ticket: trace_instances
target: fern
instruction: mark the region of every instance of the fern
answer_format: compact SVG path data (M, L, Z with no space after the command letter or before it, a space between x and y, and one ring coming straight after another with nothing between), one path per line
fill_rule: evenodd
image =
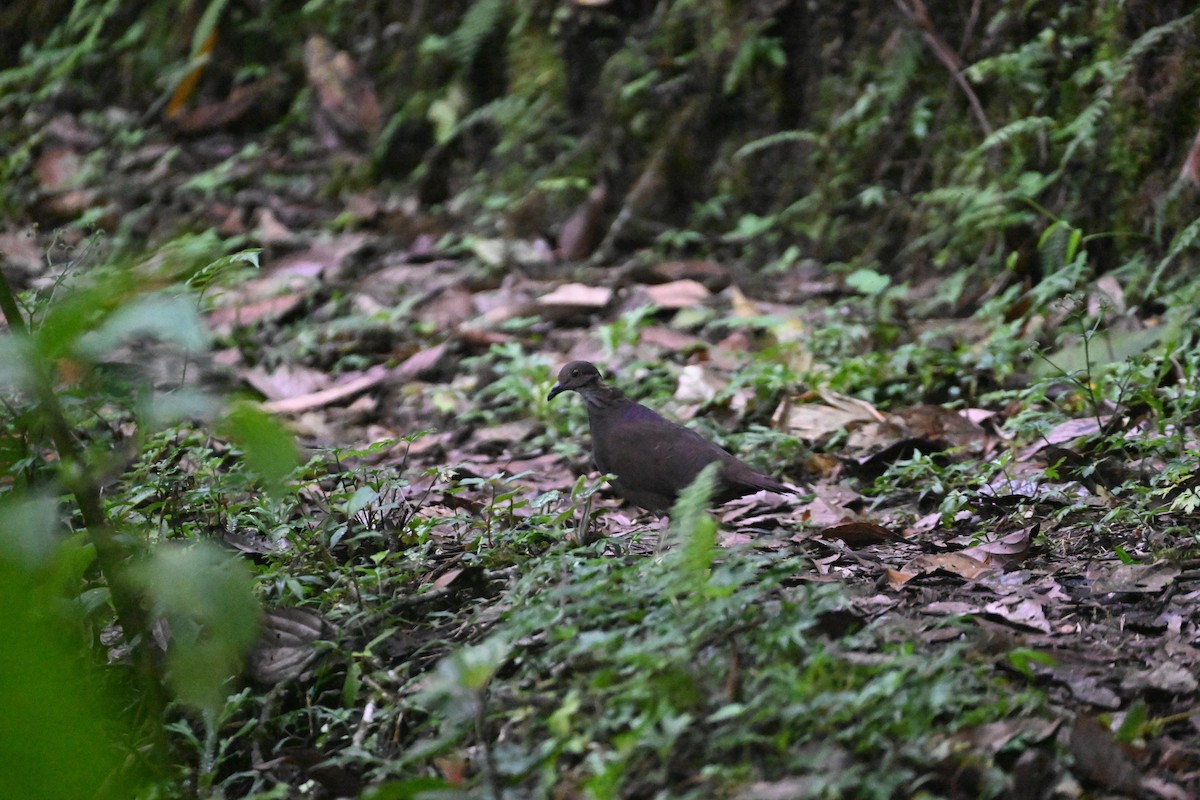
M716 552L717 536L717 523L707 512L710 500L715 489L719 464L715 462L706 466L689 486L682 491L671 509L670 537L676 547L669 559L677 571L677 586L682 593L697 594L705 590Z
M745 159L762 151L782 144L793 143L818 144L822 143L823 137L811 131L789 130L772 134L752 141L742 146L733 154L733 158L737 160Z
M973 155L978 155L994 147L1004 145L1021 136L1031 133L1039 133L1051 129L1055 123L1054 118L1043 116L1034 116L1016 120L994 131L975 149Z
M1060 160L1060 166L1068 164L1079 147L1084 146L1090 147L1096 143L1099 124L1109 113L1112 103L1111 99L1112 91L1111 85L1107 85L1098 90L1096 99L1059 132L1056 137L1060 140L1071 137Z
M1156 294L1159 287L1159 283L1166 269L1175 258L1185 250L1193 246L1200 237L1200 216L1176 235L1167 254L1158 264L1146 290L1146 297L1152 297Z
M505 14L505 0L476 0L464 15L458 27L450 36L450 51L460 64L467 65L474 61L483 43L502 21Z
M1150 50L1160 42L1170 36L1179 33L1192 24L1196 15L1194 11L1188 14L1170 22L1151 28L1131 44L1129 48L1118 62L1113 77L1114 81L1123 79L1133 68L1137 59Z

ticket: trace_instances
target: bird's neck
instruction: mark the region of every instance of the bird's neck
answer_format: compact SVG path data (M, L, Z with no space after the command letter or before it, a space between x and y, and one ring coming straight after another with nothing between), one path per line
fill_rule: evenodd
M602 383L586 387L579 392L584 399L589 411L608 409L630 402L625 394L619 389L611 385Z

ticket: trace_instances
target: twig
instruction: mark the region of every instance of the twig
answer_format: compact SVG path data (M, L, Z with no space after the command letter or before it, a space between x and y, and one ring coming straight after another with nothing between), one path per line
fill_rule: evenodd
M963 74L964 64L957 54L938 34L929 16L923 0L894 0L901 13L919 28L926 41L938 59L947 69L965 96L985 136L991 135L992 129L980 101Z

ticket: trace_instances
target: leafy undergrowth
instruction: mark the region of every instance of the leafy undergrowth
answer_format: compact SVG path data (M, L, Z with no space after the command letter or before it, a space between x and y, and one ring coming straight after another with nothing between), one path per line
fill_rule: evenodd
M696 493L681 500L670 531L636 531L581 545L559 515L533 514L518 528L486 525L480 518L398 500L378 517L355 516L355 494L332 492L309 531L288 525L284 542L262 541L260 584L277 610L268 615L266 638L251 661L251 674L274 691L235 694L217 724L225 735L209 786L232 796L258 796L270 786L298 785L295 771L338 795L376 784L372 797L405 797L439 788L455 796L687 796L784 791L794 795L892 797L899 793L995 795L1009 786L1006 770L1026 749L1047 745L1057 725L1044 697L1019 669L994 669L997 653L984 656L963 643L964 622L944 619L925 631L929 639L952 642L932 649L891 616L869 619L856 608L845 585L820 576L811 557L797 552L717 545L717 528ZM413 485L393 480L369 493L403 498ZM358 524L338 525L340 507ZM186 737L202 760L200 737Z
M64 614L114 663L131 665L122 689L142 721L123 748L170 754L145 766L161 793L206 796L668 796L1027 796L1042 787L1180 796L1196 783L1195 421L1200 407L1187 285L1172 295L1156 340L1131 359L1110 355L1129 340L1097 297L1120 287L1092 286L1054 338L1037 355L1025 344L1038 314L1010 323L999 310L906 333L877 318L879 295L752 302L732 287L677 303L670 281L628 288L623 309L564 300L529 304L564 290L557 280L471 285L478 257L464 250L395 264L396 255L371 255L351 273L346 261L371 239L358 233L351 244L324 236L249 279L229 279L248 258L147 262L207 277L162 290L106 281L104 268L68 277L57 297L34 307L30 344L3 354L32 395L56 383L61 416L79 443L65 471L40 442L45 406L15 404L7 441L21 447L12 496L57 485L101 504L127 559L98 568L80 536L58 540L58 568L43 544L26 544L19 560L73 598ZM557 365L579 355L617 367L613 381L800 486L797 497L753 496L705 514L697 498L681 504L671 528L621 507L590 469L582 404L545 401ZM227 346L221 358L305 443L309 462L292 472L287 443L259 409L222 402L202 386L230 373L197 351L178 365L169 346L195 351L201 321ZM123 632L141 623L154 643L131 651L162 656L171 700L154 712L142 681ZM221 682L245 644L248 592L250 572L264 627L240 680ZM55 501L39 500L44 532L92 529L87 515L54 521ZM324 263L325 281L295 280L292 264ZM595 323L578 328L518 315L531 310ZM144 624L113 589L146 597ZM128 362L161 368L153 382Z
M280 13L209 2L183 62L140 39L175 24L175 5L149 4L149 18L86 2L4 78L7 121L0 305L9 332L1 339L0 636L0 728L0 796L367 797L1191 797L1200 789L1200 538L1196 244L1195 12L1181 4L1006 4L976 36L977 13L943 8L924 21L824 4L705 4L476 2L430 9L430 28L361 8L361 41L332 43L308 31L348 34L337 2ZM666 524L622 506L592 469L582 404L545 399L559 365L591 359L620 387L801 489L795 497L754 496L705 513L699 487ZM610 47L588 130L565 118L558 54L586 61ZM240 54L278 20L279 58ZM959 62L947 42L962 41L965 82L948 81L933 59ZM412 76L381 102L365 77ZM511 93L483 78L508 72L493 57L517 58ZM121 103L106 93L113 55L121 55ZM819 70L800 69L827 35L830 57ZM142 129L165 102L171 125Z

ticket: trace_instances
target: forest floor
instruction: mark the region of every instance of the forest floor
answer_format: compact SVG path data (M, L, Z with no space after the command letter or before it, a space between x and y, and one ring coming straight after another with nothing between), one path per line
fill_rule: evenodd
M1173 417L1143 401L1113 402L1078 378L1015 372L999 383L956 368L1008 336L994 318L922 318L897 311L893 296L850 288L810 263L764 278L714 260L631 259L623 264L558 263L551 241L498 239L373 188L316 196L328 161L273 152L220 135L169 146L150 137L113 159L103 190L69 194L79 151L101 143L86 125L64 115L39 167L44 202L62 217L134 218L142 233L211 227L228 247L261 247L261 267L207 288L204 312L216 344L204 374L222 376L285 420L314 461L272 523L250 491L220 487L223 471L180 456L196 434L174 430L142 463L191 472L190 501L211 532L256 567L272 633L251 661L251 684L220 729L231 737L215 780L232 797L288 786L306 796L345 796L372 787L428 788L509 795L791 797L843 791L858 796L1195 797L1200 788L1200 569L1193 509L1172 495L1131 497L1131 486L1150 487L1176 460L1200 448L1193 417ZM756 495L715 509L715 542L619 503L591 466L585 415L576 396L544 399L561 364L587 358L634 397L724 443L754 466L800 488L796 496ZM34 236L6 234L0 247L25 286L49 285L63 265L86 271L95 239L46 228ZM757 707L758 683L786 662L802 663L810 685L795 703L831 716L853 739L806 740L803 714ZM908 359L909 383L840 394L827 386L889 358ZM705 603L728 629L677 643L655 625L704 625ZM756 640L754 628L795 613L796 646ZM1121 285L1101 279L1082 303L1121 305ZM893 704L880 742L856 724ZM906 287L905 305L937 293L933 285ZM926 679L943 693L909 705ZM235 741L236 721L257 720L254 734ZM688 587L655 581L673 571ZM454 710L455 686L470 711Z

